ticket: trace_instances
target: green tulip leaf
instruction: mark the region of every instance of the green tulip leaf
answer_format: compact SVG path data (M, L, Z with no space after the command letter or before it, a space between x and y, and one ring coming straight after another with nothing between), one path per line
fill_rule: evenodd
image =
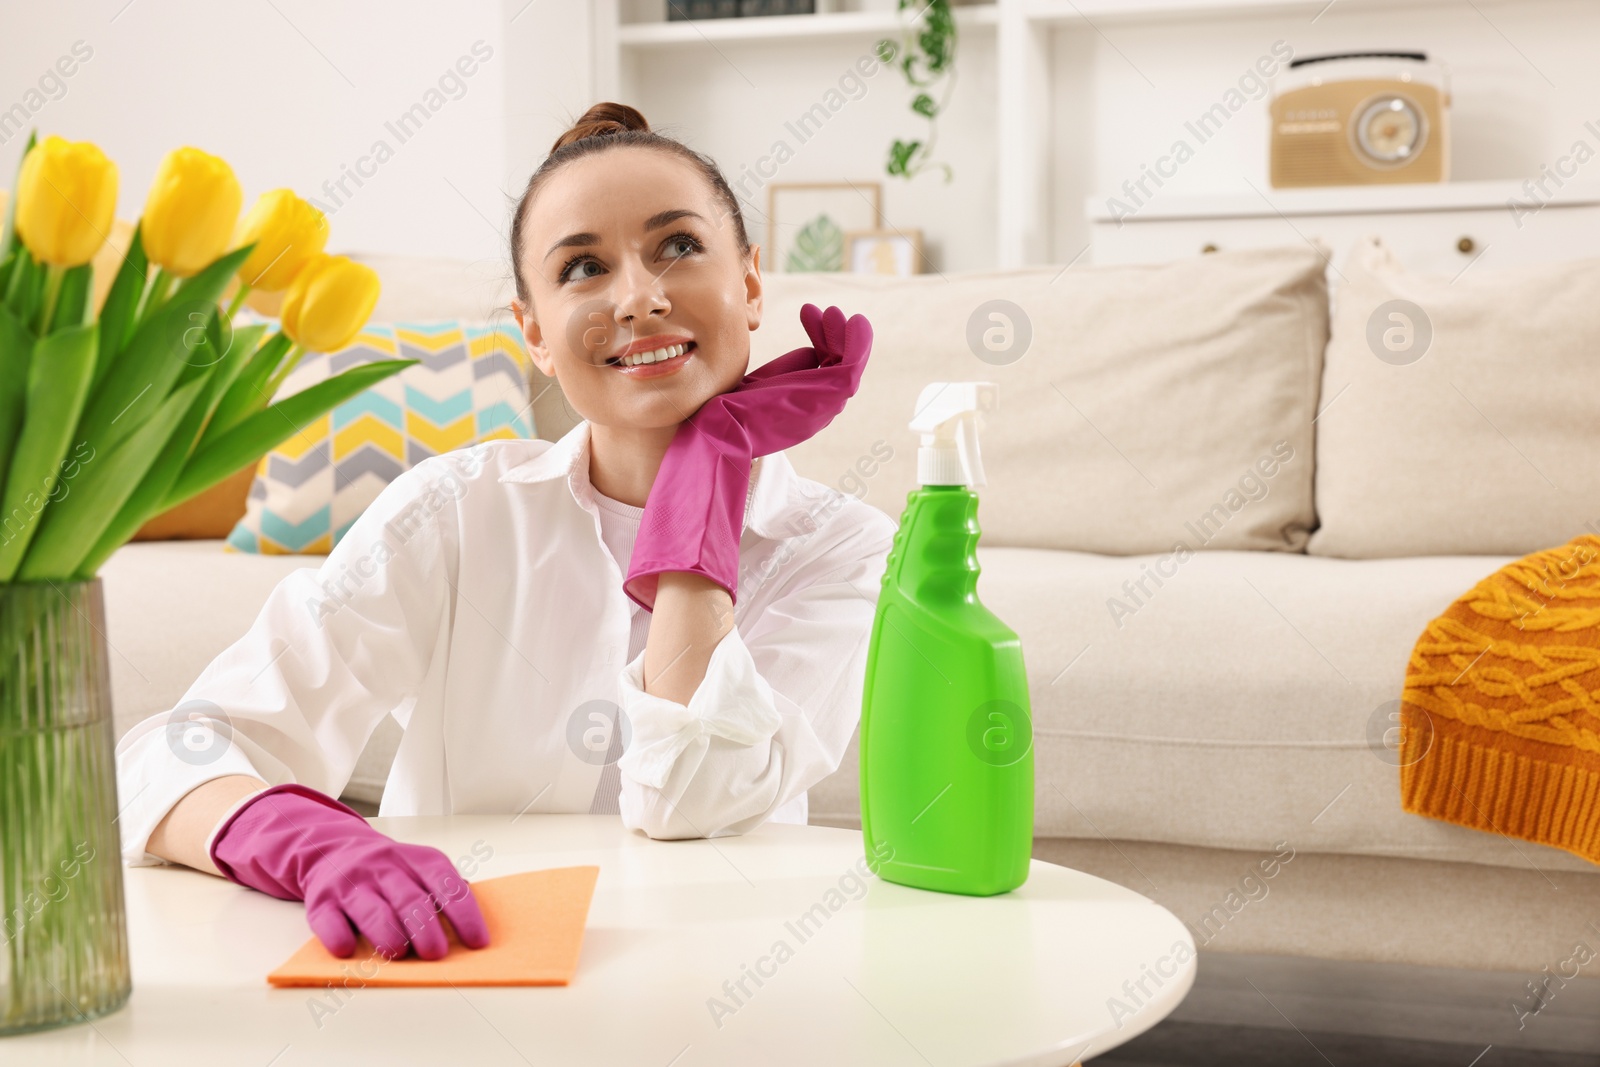
M167 509L163 501L181 473L217 403L257 344L267 325L260 324L242 328L233 334L231 346L220 361L205 370L206 382L146 474L84 559L77 564L75 572L79 577L91 578L110 555L131 539L146 522Z
M13 453L24 417L29 365L35 341L30 331L8 308L0 303L0 495L4 489Z
M206 314L254 245L248 244L225 255L182 283L169 299L140 323L124 349L116 356L94 391L85 414L86 433L97 451L110 451L163 403L186 366L191 352L203 338L204 317L197 324L192 316Z
M4 295L4 302L24 324L32 324L37 308L37 299L44 281L44 269L34 261L30 253L23 247L16 252L15 259Z
M222 397L198 447L203 449L249 416L263 410L273 397L264 387L292 346L292 340L280 330L259 347Z
M212 418L221 400L232 387L244 367L246 367L262 345L261 339L267 328L267 324L261 323L233 329L225 350L225 356L218 364L213 376L213 387L208 393L207 419Z
M98 391L107 371L126 345L133 322L133 315L143 291L150 267L142 245L142 223L133 233L129 249L114 279L99 313L100 334L99 353L92 390Z
M15 229L16 196L9 196L3 226L0 230L0 263L5 262L21 245L20 238ZM10 188L15 191L18 187L22 164L28 153L37 143L37 127L31 130L27 143L18 158L17 170ZM0 277L5 272L0 271Z
M82 325L92 284L92 263L84 263L65 272L50 323L46 324L45 332Z
M199 342L190 350L177 381L179 386L203 374L207 374L224 359L231 349L233 330L231 320L227 319L220 305L213 305L204 313L191 313L190 320L192 327L200 332Z
M92 323L49 334L36 342L28 374L24 416L0 502L0 582L12 580L24 553L41 525L40 516L50 508L84 404L95 359L97 334Z
M389 359L358 365L314 385L249 416L211 442L198 449L162 505L163 509L174 506L237 472L342 403L405 368L421 361L416 359Z
M81 463L81 473L71 481L69 491L46 509L38 534L18 573L20 581L64 580L76 575L80 565L129 498L134 493L207 382L198 378L174 392L147 418L107 453L96 453Z

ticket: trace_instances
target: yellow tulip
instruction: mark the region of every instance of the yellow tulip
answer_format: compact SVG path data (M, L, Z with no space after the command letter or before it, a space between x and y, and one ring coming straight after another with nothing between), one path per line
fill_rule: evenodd
M281 309L281 323L284 333L298 346L314 352L332 352L347 346L365 324L377 302L380 286L376 272L343 256L319 254L297 274L285 293Z
M302 269L324 250L329 230L324 214L287 188L279 188L263 194L242 221L233 246L255 242L255 248L239 269L238 274L242 282L256 289L273 292L285 289Z
M108 237L113 223L118 191L118 169L97 146L89 142L70 142L52 134L36 144L23 161L18 178L15 223L16 232L35 259L54 266L73 267L90 261Z
M164 157L147 198L141 224L143 244L149 260L176 277L189 277L206 267L228 250L242 206L242 190L230 166L223 159L188 146L172 150Z

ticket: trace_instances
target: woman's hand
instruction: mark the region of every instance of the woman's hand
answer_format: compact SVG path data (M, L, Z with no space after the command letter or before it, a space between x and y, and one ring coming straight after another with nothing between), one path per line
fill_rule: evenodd
M736 602L740 536L753 458L785 449L812 437L834 419L857 390L870 352L873 330L863 315L848 318L836 306L823 310L808 302L799 317L813 345L798 348L745 375L732 390L712 397L681 425L668 448L648 496L624 588L632 600L653 611L658 574L675 571L697 573L723 587Z
M487 926L470 887L444 853L434 847L398 842L372 828L359 813L325 794L292 782L258 793L220 827L211 844L210 857L225 878L281 899L304 900L310 929L334 956L351 957L361 934L386 958L400 958L412 945L421 959L436 961L449 953L448 938L436 915L442 910L464 946L481 949L489 943Z
M745 375L734 389L712 398L747 434L751 457L770 454L808 440L831 421L858 390L874 338L870 324L862 314L846 317L840 309L831 305L825 312L809 302L801 308L800 320L813 345L796 349Z

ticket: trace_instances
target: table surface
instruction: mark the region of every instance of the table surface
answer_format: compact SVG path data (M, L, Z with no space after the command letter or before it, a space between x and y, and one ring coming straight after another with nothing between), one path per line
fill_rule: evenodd
M1146 1030L1178 1005L1194 980L1194 942L1172 913L1128 888L1036 859L1024 886L987 899L919 890L880 880L867 870L859 831L770 823L745 836L661 842L622 827L615 814L376 818L371 824L392 837L442 848L470 881L537 869L594 864L600 869L576 976L567 987L273 988L264 977L311 936L302 907L181 866L124 868L134 991L120 1011L66 1028L0 1039L0 1063L141 1066L244 1064L268 1067L379 1062L473 1063L476 1067L557 1063L676 1067L711 1064L1062 1065L1103 1052Z

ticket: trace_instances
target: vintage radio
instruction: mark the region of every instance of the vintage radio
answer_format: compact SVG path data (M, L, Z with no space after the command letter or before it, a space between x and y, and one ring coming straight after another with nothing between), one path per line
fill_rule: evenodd
M1447 181L1449 172L1448 71L1419 52L1364 52L1295 58L1275 84L1271 103L1270 180L1273 187L1289 187Z

